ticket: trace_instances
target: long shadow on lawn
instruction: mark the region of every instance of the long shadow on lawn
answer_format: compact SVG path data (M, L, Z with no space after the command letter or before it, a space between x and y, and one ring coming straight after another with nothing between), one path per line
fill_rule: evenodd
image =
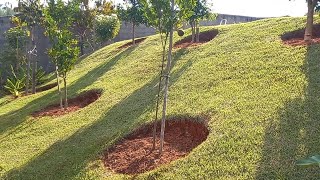
M4 133L11 129L15 128L10 134L22 130L21 127L17 127L33 112L47 106L48 105L57 103L58 97L57 91L53 91L49 93L30 102L25 105L21 108L12 112L10 112L4 115L0 116L0 134ZM75 82L69 85L68 89L69 93L69 97L75 96L77 91L85 88L95 82L98 78L102 76L110 70L118 61L131 53L136 47L132 47L125 50L115 55L112 59L105 63L95 68L80 78Z
M157 89L155 85L158 83L158 77L155 78L133 92L127 97L110 109L107 114L99 119L93 124L85 128L80 129L70 137L64 140L57 142L45 151L21 167L12 170L7 173L7 178L12 179L71 179L78 175L86 166L90 161L96 159L97 155L103 152L105 147L110 145L123 136L139 124L144 122L138 122L140 121L145 121L138 118L144 113L153 111L155 103L155 99L157 94ZM192 64L192 60L185 62L182 67L174 71L171 75L171 85L175 83L179 78ZM183 52L177 52L173 65L174 65L177 60Z
M266 130L263 150L262 155L262 159L258 167L256 179L320 179L319 167L300 167L296 165L296 161L320 153L320 144L319 140L320 134L320 61L320 50L319 46L310 46L307 51L304 69L308 82L308 86L306 87L304 97L298 98L286 103L287 104L283 108L279 110L279 114L280 122L271 121L269 126Z

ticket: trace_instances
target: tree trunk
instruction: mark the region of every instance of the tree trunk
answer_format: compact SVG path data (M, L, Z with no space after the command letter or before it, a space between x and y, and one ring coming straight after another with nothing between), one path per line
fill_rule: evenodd
M134 47L135 43L135 24L136 23L132 22L132 44Z
M62 93L61 91L59 77L58 66L56 66L56 72L57 86L60 99L60 108L62 109L63 108L63 104Z
M157 125L158 113L160 97L161 87L163 72L164 68L165 56L165 50L167 38L166 38L164 43L163 43L162 60L161 69L160 73L158 89L157 100L156 107L156 111L154 123L153 134L153 150L155 149L156 141L156 131ZM163 41L163 39L161 38L162 43ZM162 37L162 35L160 36Z
M194 21L191 22L192 38L191 43L194 43L195 39L195 29L194 24L195 26Z
M26 96L29 92L29 87L30 81L29 83L30 77L30 54L28 59L27 57L26 69L27 73L26 82L26 88L25 90Z
M170 31L169 38L169 45L168 56L167 69L166 67L167 73L165 79L165 83L164 98L162 116L161 126L160 139L160 145L159 154L162 155L163 148L164 142L165 123L166 119L166 111L168 99L169 80L169 78L171 67L172 56L173 38L173 28L172 26ZM172 16L174 16L174 0L171 0L171 8Z
M196 23L196 42L199 43L200 38L199 35L200 37L200 32L199 23Z
M36 56L33 56L32 67L32 93L35 94L36 92ZM36 27L32 27L31 34L32 42L32 46L33 48L36 47L34 36L34 28Z
M67 79L66 75L67 77L66 73L63 74L64 88L64 109L67 109L68 107L67 90L67 86L66 77Z
M80 35L79 45L80 51L81 56L84 55L84 41L83 43L84 40L83 35Z
M312 38L313 21L314 9L317 3L317 0L307 0L308 8L307 19L306 28L305 30L304 39L306 42L310 42Z
M30 56L31 56L28 52L28 48L26 44L26 62L27 60L26 65L26 77L27 75L26 80L25 84L26 83L25 92L26 96L29 92L29 86L30 82L29 84L30 76Z

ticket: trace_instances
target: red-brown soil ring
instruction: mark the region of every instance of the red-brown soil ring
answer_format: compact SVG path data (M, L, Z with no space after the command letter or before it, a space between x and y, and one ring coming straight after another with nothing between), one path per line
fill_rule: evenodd
M48 106L45 108L39 111L34 112L32 115L34 117L52 116L57 117L55 116L60 116L71 112L79 110L81 108L85 107L90 104L94 102L101 96L102 92L101 90L91 90L81 93L81 94L74 98L68 99L68 108L66 109L62 109L60 108L60 104L56 104Z
M196 46L210 41L215 38L218 34L219 33L218 30L215 29L213 30L202 32L200 32L199 37L199 42L197 43L191 43L192 39L192 37L191 35L179 41L178 41L174 44L174 48L184 48Z
M305 46L313 44L317 44L320 43L320 24L316 24L313 26L312 41L310 42L306 42L304 41L304 37L305 29L300 29L295 31L289 32L286 33L281 36L281 38L284 44L292 46Z
M152 150L153 140L152 136L153 128L153 124L149 124L138 129L109 149L105 151L103 160L106 167L107 168L118 173L127 174L136 174L145 172L154 169L163 164L166 164L185 156L194 148L206 140L209 133L207 126L203 123L190 120L168 120L166 123L164 148L162 156L159 156L159 150L160 139L159 141L160 121L157 125L158 129L157 128L156 150Z
M129 47L133 45L132 41L131 41L117 48L120 49ZM138 38L140 39L135 39L135 43L136 45L144 41L145 40L147 39L145 38Z

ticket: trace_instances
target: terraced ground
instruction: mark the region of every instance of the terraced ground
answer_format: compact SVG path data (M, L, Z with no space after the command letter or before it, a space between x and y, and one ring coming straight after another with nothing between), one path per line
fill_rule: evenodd
M319 167L299 167L294 164L296 160L316 154L320 152L320 45L291 47L283 44L280 37L283 33L301 28L305 25L305 18L284 18L268 19L242 24L202 28L202 31L214 29L218 29L219 35L208 43L192 48L174 50L173 70L171 75L170 98L168 112L171 117L183 115L196 116L201 114L210 115L209 124L210 133L206 141L197 147L186 157L146 173L134 177L140 179L320 179ZM138 46L121 49L117 48L127 42L120 42L104 47L81 61L69 75L69 93L71 97L89 89L103 89L103 94L96 102L76 112L54 118L49 117L33 118L31 113L59 100L55 89L24 97L12 101L7 97L0 98L0 175L5 179L113 179L132 178L132 176L117 174L105 169L101 159L104 150L141 125L153 120L161 54L159 37L155 35L149 37ZM175 33L175 42L180 39ZM317 16L316 21L320 21Z

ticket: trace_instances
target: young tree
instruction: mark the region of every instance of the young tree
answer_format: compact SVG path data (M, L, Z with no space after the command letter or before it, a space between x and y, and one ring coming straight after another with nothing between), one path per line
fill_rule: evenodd
M143 0L124 0L126 6L125 7L119 4L117 8L118 15L120 19L120 20L132 23L132 44L135 45L135 26L137 26L140 24L144 24L145 22L144 14L143 9Z
M62 94L59 83L60 83L59 76L63 77L64 87L64 106L65 110L68 106L67 93L67 74L73 67L76 61L79 54L79 47L77 47L77 40L73 39L73 35L70 31L72 24L74 15L74 11L78 8L77 3L73 2L64 3L62 0L51 0L48 3L48 7L44 11L44 25L46 29L46 35L48 35L51 42L52 46L48 51L49 55L56 66L56 72L58 87L60 98L60 104L61 108L63 107L62 100Z
M197 42L199 42L200 28L200 20L210 19L214 19L216 17L210 11L210 9L207 4L207 0L196 0L196 5L193 9L193 14L188 20L191 26L192 32L192 43L196 41Z
M96 10L89 7L88 0L78 0L78 5L79 3L80 8L76 8L76 10L74 14L74 23L73 28L78 37L79 42L80 54L80 55L84 55L84 47L85 41L89 42L88 37L92 31L93 29L93 25L94 19L96 15ZM93 46L90 43L91 47Z
M39 0L20 0L18 9L21 13L18 17L20 18L22 22L26 24L30 33L31 40L32 44L31 50L33 51L29 53L35 54L35 56L33 56L33 61L31 62L31 56L29 56L27 64L29 64L26 66L30 67L30 64L32 64L32 73L31 71L32 79L32 93L34 94L36 91L36 70L37 66L36 57L35 51L36 53L36 41L35 32L36 28L40 25L42 17L42 9L43 7ZM29 69L28 67L27 69L27 73L29 76ZM26 93L28 93L28 91L26 88Z
M187 20L192 14L192 9L195 5L195 0L176 0L177 4L175 4L174 0L151 0L144 3L144 5L146 12L146 16L149 24L157 28L159 32L162 43L163 48L162 65L160 73L160 78L157 101L156 114L155 121L157 120L159 103L160 93L162 79L163 77L165 82L164 87L164 97L162 115L161 125L160 140L160 146L159 151L160 155L162 154L164 142L164 136L166 116L167 105L168 101L169 83L169 79L170 75L172 58L173 38L173 31L174 27L178 26L183 20ZM164 69L165 55L167 41L168 35L169 37L168 57L166 65L166 69ZM153 148L155 149L156 123L156 121L154 125L153 138ZM163 39L163 33L165 36Z
M116 37L119 32L120 28L120 22L117 16L118 15L113 14L109 16L110 15L105 15L101 14L96 16L94 26L94 30L97 36L98 41L103 42L109 41L110 40Z

